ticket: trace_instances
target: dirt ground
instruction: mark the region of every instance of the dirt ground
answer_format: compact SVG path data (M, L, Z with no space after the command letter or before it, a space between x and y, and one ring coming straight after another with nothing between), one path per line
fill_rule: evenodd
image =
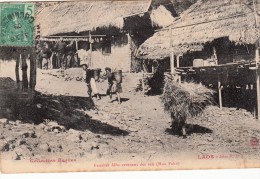
M249 159L260 159L259 141L260 137L260 124L259 120L254 119L253 115L243 109L229 108L224 108L221 110L216 106L209 106L202 116L188 120L188 137L185 139L171 131L171 121L169 115L164 112L159 96L146 96L134 90L141 76L140 74L124 74L123 83L122 104L118 104L116 100L111 102L108 96L105 95L107 82L106 81L98 83L98 87L102 96L101 100L87 98L86 83L75 80L76 76L72 71L70 75L61 75L56 71L44 71L38 70L37 86L36 88L37 92L36 99L23 104L18 104L19 111L14 116L10 105L2 107L2 113L0 121L0 138L2 154L2 159L23 160L27 160L31 158L47 158L51 156L66 156L72 158L88 158L89 160L97 158L102 158L110 160L116 159L120 156L129 158L142 157L147 160L152 157L161 155L178 156L179 154L192 153L199 156L216 154L223 155L228 155L233 154L237 156Z

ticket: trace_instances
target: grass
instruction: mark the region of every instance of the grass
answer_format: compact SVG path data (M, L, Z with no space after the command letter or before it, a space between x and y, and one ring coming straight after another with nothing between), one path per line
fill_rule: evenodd
M187 118L195 117L203 113L204 109L209 105L213 104L213 97L214 91L201 84L199 84L192 82L185 82L180 84L175 82L172 78L167 78L165 83L163 95L161 97L162 104L164 105L164 110L171 115L173 122L183 123L184 122L185 123Z

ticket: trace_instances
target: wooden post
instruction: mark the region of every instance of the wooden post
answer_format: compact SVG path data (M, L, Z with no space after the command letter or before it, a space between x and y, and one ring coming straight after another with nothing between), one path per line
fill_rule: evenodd
M222 90L220 78L218 75L218 87L219 101L219 106L222 111Z
M259 50L257 46L256 48L255 55L256 67L257 71L256 69L256 83L257 99L257 118L259 121L260 117L260 82L259 67Z
M174 65L174 52L173 48L172 33L172 27L170 30L170 63L171 73L173 74L175 70Z
M181 67L180 66L179 62L180 58L180 55L178 55L177 58L177 68Z
M33 91L35 90L36 82L36 77L37 61L37 55L36 57L35 52L36 54L35 49L30 57L30 84L29 82L31 90Z
M260 87L259 70L259 47L258 43L259 45L258 39L259 41L259 23L257 11L256 6L256 0L253 0L254 13L255 17L255 22L256 38L257 39L256 46L255 56L256 66L256 83L257 99L257 117L259 121L260 118Z
M253 0L253 6L254 10L255 20L256 28L257 28L259 23L257 11L256 4L256 0Z
M76 51L78 51L78 41L75 41L76 47Z
M180 56L182 55L178 55L177 58L177 68L181 67L180 66L179 61L180 63ZM178 82L181 83L181 75L178 75Z
M145 90L144 87L145 89L144 78L144 71L142 71L142 90L144 97L145 95Z
M29 73L30 73L29 78L29 88L32 89L33 85L33 72L34 66L33 59L31 58L33 58L31 54L28 56L30 62L30 66ZM32 53L34 53L33 51Z
M171 73L173 74L175 70L174 63L174 53L172 48L171 50L170 59Z
M26 54L24 51L21 58L22 62L21 64L22 72L22 88L24 91L28 89L28 79L27 72L28 66L26 60Z
M92 40L94 39L92 39L90 31L89 32L89 40L90 46L89 59L89 66L92 67L92 47L93 49L92 44Z
M215 61L215 65L218 65L218 61L217 56L216 49L217 48L213 47L213 57Z
M19 68L20 60L21 56L18 56L20 57L16 59L16 64L15 69L16 79L17 85L20 81L19 74Z
M130 58L129 62L128 66L129 64L128 68L129 67L128 69L130 74L132 67L132 60L133 56L132 58L132 52L134 52L132 39L130 34L129 33L127 34L129 49L129 60Z
M76 61L76 64L77 68L79 64L80 66L80 62L77 60L79 60L78 57L79 58L77 54L77 58L77 59L74 58L74 63ZM79 51L78 46L78 41L76 39L75 44L76 48L76 52L78 53L78 49Z
M148 72L148 70L145 64L145 62L146 61L142 60L142 67L144 72Z
M89 66L92 67L92 43L90 43L90 48L89 61Z

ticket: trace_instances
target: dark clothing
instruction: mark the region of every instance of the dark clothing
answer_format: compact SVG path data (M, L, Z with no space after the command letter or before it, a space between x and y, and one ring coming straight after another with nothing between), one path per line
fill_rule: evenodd
M39 54L41 52L42 46L40 43L37 43L36 46L36 52L35 50L36 54Z
M64 63L64 57L63 53L58 52L57 55L57 68L63 67L62 66Z
M113 73L109 73L111 74L107 74L108 83L111 84L113 84L114 77Z
M73 55L75 52L75 50L73 50L77 48L73 46L75 45L73 44L68 44L66 47L67 56L68 55Z
M72 67L73 63L72 65L73 60L73 56L75 52L74 53L74 49L77 49L75 48L74 47L74 43L73 42L67 45L66 46L66 50L65 48L66 52L66 68L68 68Z
M56 53L54 53L52 59L52 65L54 69L58 68L57 61L57 57Z
M64 42L60 41L56 43L55 46L55 51L57 51L57 68L64 67L65 67L64 59L65 47L66 44Z
M42 66L42 54L41 53L43 44L41 42L37 42L36 47L36 59L38 68L40 68L41 70Z
M90 97L91 97L92 91L92 89L90 83L87 83L87 93L89 96Z
M66 44L64 42L60 41L56 43L55 46L56 51L63 54L65 51L65 46Z
M51 56L51 52L48 48L47 49L45 45L43 48L42 46L42 58L50 58Z
M108 75L107 73L108 85L107 94L109 94L118 93L116 92L120 93L122 92L122 88L121 83L117 83L117 82L113 73L109 73Z
M79 67L80 66L80 62L78 58L74 56L72 59L72 67Z
M109 83L107 91L107 94L121 93L122 92L122 88L121 83L117 83L115 80L114 83L111 84Z
M69 53L66 57L66 68L68 68L72 67L72 62L73 58L72 60L72 55L70 54Z
M91 77L92 78L94 78L94 71L90 69L87 69L86 72L86 83L89 84L90 84Z

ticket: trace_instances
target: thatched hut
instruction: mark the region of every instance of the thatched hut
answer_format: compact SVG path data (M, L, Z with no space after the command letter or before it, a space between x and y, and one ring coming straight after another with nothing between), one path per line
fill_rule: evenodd
M153 1L141 0L135 1L133 0L129 1L88 1L66 2L61 2L57 4L39 9L39 13L37 15L37 24L40 28L40 37L45 40L61 36L77 42L77 49L83 49L89 52L93 67L105 68L107 66L128 71L136 67L134 62L137 47L153 34L155 29L168 26L173 21L173 17L176 13L171 4L167 4L163 5L158 2L154 3ZM166 3L166 1L161 1L162 3Z
M145 41L138 49L138 57L142 59L168 59L168 67L170 67L170 55L173 50L175 57L182 54L182 59L179 65L182 66L192 66L194 59L199 58L206 59L216 55L218 60L218 64L223 64L243 60L253 60L255 51L255 43L259 40L256 34L256 18L259 18L259 13L258 9L260 2L255 1L255 8L253 4L253 0L200 0L180 15L180 18L176 20L168 27L155 33L152 37ZM256 9L256 14L253 10Z
M160 60L161 64L166 64L164 70L175 72L175 67L180 67L176 69L182 81L189 80L201 82L218 90L218 96L220 108L222 108L222 101L225 106L239 107L248 109L255 114L258 107L258 118L260 118L260 102L256 106L256 101L260 101L259 74L255 72L259 68L257 64L259 60L259 23L260 15L259 11L260 1L250 0L199 0L188 9L181 14L179 19L174 20L171 25L157 32L140 46L138 50L138 58L148 61L155 60Z

